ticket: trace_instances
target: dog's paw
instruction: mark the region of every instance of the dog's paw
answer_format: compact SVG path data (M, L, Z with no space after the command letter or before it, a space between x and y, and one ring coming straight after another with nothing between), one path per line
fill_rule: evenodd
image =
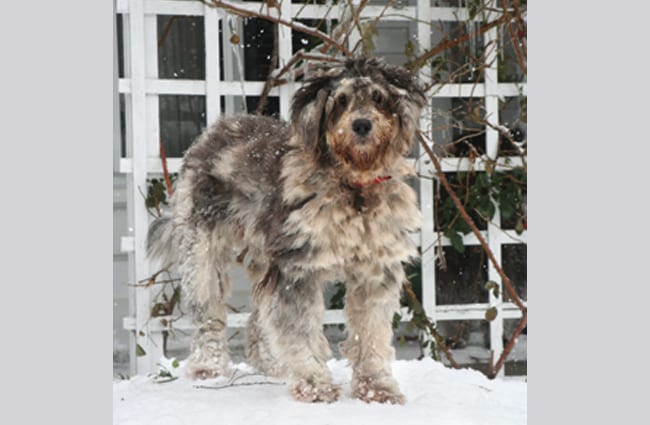
M291 394L296 400L306 402L322 402L331 403L336 401L339 397L341 393L341 387L330 383L315 383L305 380L301 380L291 386Z
M228 375L230 371L228 367L228 356L216 356L210 357L198 351L195 352L187 359L186 372L189 377L194 380L200 379L203 380Z
M212 362L193 362L191 358L186 365L186 372L189 377L194 380L200 379L203 380L228 375L230 371L227 366Z
M399 390L397 383L392 377L389 378L375 379L367 377L354 379L352 385L352 392L353 396L368 403L373 402L396 404L400 404L402 405L406 403L406 398Z
M203 380L207 379L214 378L225 375L224 371L220 368L210 368L206 367L196 366L197 367L187 368L187 373L190 378L194 380L198 379Z
M230 372L228 365L230 361L229 353L215 342L212 344L204 344L201 348L196 348L192 351L187 359L185 370L188 376L193 379L208 379L226 375Z

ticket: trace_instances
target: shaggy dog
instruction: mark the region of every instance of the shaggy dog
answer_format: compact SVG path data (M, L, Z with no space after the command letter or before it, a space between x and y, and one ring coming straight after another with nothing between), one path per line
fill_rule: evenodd
M264 116L237 116L223 119L206 129L185 155L172 200L172 217L155 220L148 231L149 256L162 258L165 265L178 264L185 296L198 327L186 366L192 378L208 378L226 373L229 361L226 336L226 303L230 290L228 270L236 259L242 261L255 285L253 289L253 311L248 322L246 352L250 362L263 373L290 378L292 395L300 401L336 401L342 389L333 383L326 362L331 353L323 331L323 285L329 282L346 282L345 310L349 335L341 350L354 369L351 384L353 396L369 402L405 403L389 364L396 354L392 344L392 317L399 308L401 285L406 280L402 264L418 254L407 234L419 228L420 218L416 194L405 180L414 173L405 156L411 149L421 109L426 101L422 90L409 72L376 59L351 59L341 65L317 67L293 97L290 124Z

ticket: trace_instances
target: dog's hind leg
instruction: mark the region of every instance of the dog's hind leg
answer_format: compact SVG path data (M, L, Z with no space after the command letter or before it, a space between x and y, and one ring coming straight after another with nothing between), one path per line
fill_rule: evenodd
M269 376L280 377L286 376L287 372L283 365L274 355L271 349L267 335L259 322L259 311L256 307L249 317L246 332L246 339L245 354L248 361L255 369Z
M326 363L331 354L327 341L323 333L322 320L324 309L322 287L317 280L309 277L301 278L288 277L294 274L280 271L276 266L271 266L266 279L270 282L269 287L262 289L263 293L256 295L258 320L255 326L263 332L263 338L248 343L262 343L261 347L268 346L271 356L267 356L261 366L269 372L284 371L292 381L291 392L296 400L311 402L332 402L337 400L341 391L339 386L332 384L331 374ZM269 364L269 359L276 360L277 364Z
M229 257L226 248L208 232L197 228L183 242L183 250L186 255L181 265L182 283L187 305L192 313L194 322L197 326L197 330L193 338L186 368L190 377L203 379L223 375L228 369L229 357L226 333L226 301L230 294L230 284L227 272Z
M342 345L341 350L344 356L350 361L353 371L351 386L354 396L368 402L372 401L405 404L405 398L400 391L397 382L393 377L390 364L395 357L395 351L392 345L393 332L392 327L392 320L399 307L401 284L406 278L400 262L389 266L378 264L359 264L349 275L349 279L346 283L346 293L344 311L347 317L348 331L348 338Z

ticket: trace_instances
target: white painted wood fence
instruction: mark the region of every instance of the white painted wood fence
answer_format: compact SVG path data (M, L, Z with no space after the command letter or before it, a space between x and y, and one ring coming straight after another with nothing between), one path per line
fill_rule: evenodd
M145 242L149 219L140 191L146 191L146 178L162 172L159 154L159 95L205 95L208 124L233 108L226 103L226 111L221 111L220 96L258 95L262 92L263 82L234 80L231 72L226 72L226 81L220 81L219 22L226 16L224 12L207 6L198 1L166 0L116 0L116 13L123 15L125 78L117 80L118 92L125 95L126 123L126 156L120 160L119 170L127 176L127 209L129 234L121 238L121 249L129 255L129 282L139 282L152 274L146 257ZM157 59L157 15L203 16L205 36L205 80L167 80L158 78ZM520 318L521 314L514 304L502 302L502 289L497 297L490 293L488 304L436 305L435 284L435 249L425 249L421 260L423 301L424 309L434 321L457 320L483 320L487 308L493 306L498 309L497 319L490 322L490 346L496 359L503 350L503 320ZM130 343L131 373L152 372L162 355L162 331L168 329L163 317L151 318L152 289L139 287L130 289L131 308L129 317L124 318L124 328L133 331ZM486 115L493 122L499 122L499 98L526 95L526 83L499 83L497 77L496 61L489 57L486 62L496 64L485 70L484 82L477 84L447 84L432 96L440 98L469 97L484 98ZM466 8L430 7L430 0L413 0L414 6L400 6L381 21L417 21L417 39L422 51L431 46L431 22L446 21L465 21L469 15ZM438 243L433 221L433 183L431 179L420 179L421 210L425 219L421 231L411 236L420 247L431 247ZM515 240L526 242L526 232L520 235L490 223L483 233L497 259L501 259L501 245ZM295 4L285 0L281 4L280 11L283 17L294 16L299 10L301 18L321 18L327 6ZM272 90L270 95L280 97L280 117L288 118L290 99L297 86L291 83ZM279 61L281 66L292 57L290 29L281 27L279 34ZM497 129L486 128L486 151L489 158L496 159L499 137ZM469 170L468 158L446 158L441 161L444 171ZM228 326L239 327L246 325L247 313L228 315ZM344 323L344 318L340 310L327 310L324 323ZM362 11L361 18L374 18L384 6L368 6ZM494 28L485 33L483 39L486 47L496 39L498 30ZM180 158L168 158L169 172L178 172ZM487 277L501 285L501 279L490 263ZM187 320L174 322L174 329L190 329L193 325ZM431 129L431 110L421 122L422 129ZM471 234L464 237L464 245L479 245L476 237ZM254 10L260 10L261 3L248 2L237 5ZM134 357L136 343L143 348L147 355ZM431 174L421 160L417 164L420 173ZM507 158L511 165L521 163L518 157ZM229 66L229 55L223 55L225 66ZM487 55L496 55L495 49L487 49ZM442 245L450 245L449 239L443 238ZM473 168L481 170L481 160ZM498 210L493 222L499 222ZM228 25L223 25L224 31L229 31Z

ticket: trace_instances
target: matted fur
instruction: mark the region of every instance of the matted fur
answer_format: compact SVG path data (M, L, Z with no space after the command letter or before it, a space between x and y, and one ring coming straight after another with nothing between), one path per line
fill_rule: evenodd
M172 200L172 217L157 220L150 229L148 241L149 253L179 266L185 297L198 327L188 361L188 371L193 377L206 378L225 373L229 362L226 339L226 303L230 290L227 270L239 254L255 285L253 293L254 310L248 323L246 352L250 362L262 372L291 379L291 392L297 400L332 402L340 396L340 388L332 383L326 363L331 354L322 330L323 284L342 280L346 286L345 310L349 335L341 349L353 367L352 385L353 395L366 401L401 403L405 401L391 372L390 363L394 358L391 321L398 308L401 286L405 279L403 264L418 254L407 233L419 228L420 218L416 194L405 180L415 173L404 157L411 149L419 115L425 101L424 94L408 71L376 60L355 59L338 66L320 66L309 76L293 98L290 124L263 116L237 116L223 119L207 129L186 153Z

